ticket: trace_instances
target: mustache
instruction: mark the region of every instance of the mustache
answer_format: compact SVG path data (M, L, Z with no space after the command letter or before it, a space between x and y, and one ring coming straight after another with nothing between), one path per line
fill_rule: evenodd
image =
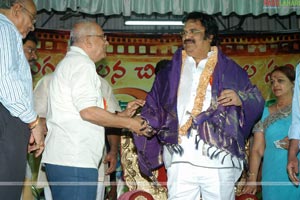
M193 39L185 39L184 42L184 44L189 43L194 43L195 45L195 40Z

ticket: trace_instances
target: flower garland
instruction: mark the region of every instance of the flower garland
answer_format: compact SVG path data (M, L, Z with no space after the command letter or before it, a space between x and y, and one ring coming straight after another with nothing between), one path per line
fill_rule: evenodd
M205 67L200 77L200 79L197 90L197 94L195 98L194 105L193 110L192 108L191 114L189 118L185 124L180 127L179 128L179 135L183 136L187 134L188 129L191 127L193 118L197 116L201 113L205 96L207 87L210 82L211 77L217 62L217 60L218 52L217 47L212 47L211 49L213 53L212 54L208 59L206 63ZM186 57L186 53L184 50L182 53L182 65L181 69L183 69ZM180 143L180 138L178 138L178 139Z

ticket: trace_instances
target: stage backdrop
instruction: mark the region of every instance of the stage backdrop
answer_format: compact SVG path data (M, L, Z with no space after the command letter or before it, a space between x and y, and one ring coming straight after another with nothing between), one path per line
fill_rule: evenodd
M171 59L172 55L181 45L181 37L177 34L141 34L107 33L108 39L110 44L107 50L107 58L96 64L96 69L99 75L105 78L112 86L118 100L124 101L128 101L134 98L145 98L146 94L151 88L155 76L154 71L156 63L162 59ZM269 74L276 66L287 65L294 68L300 61L300 33L273 33L259 34L253 33L251 34L241 34L237 35L229 34L220 36L222 51L246 70L252 82L257 85L266 99L270 99ZM53 72L57 64L64 56L68 49L69 31L41 30L37 30L37 36L39 41L38 50L39 59L37 64L32 70L34 85L43 75Z

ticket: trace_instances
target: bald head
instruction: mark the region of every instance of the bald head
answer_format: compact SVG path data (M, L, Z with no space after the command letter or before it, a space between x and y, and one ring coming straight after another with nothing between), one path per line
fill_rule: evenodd
M76 46L84 50L87 55L88 55L90 59L96 62L106 57L106 47L107 47L109 43L107 42L106 38L102 29L96 22L92 21L88 21L84 20L86 21L79 21L75 23L71 31L70 36L70 42L71 46Z
M14 5L18 3L26 6L35 6L34 2L32 1L34 0L1 0L0 3L0 9L9 9L13 7Z
M83 20L79 21L74 24L70 34L70 44L73 45L78 45L78 43L82 42L85 36L95 34L100 30L102 31L101 27L95 22L93 21L92 21Z

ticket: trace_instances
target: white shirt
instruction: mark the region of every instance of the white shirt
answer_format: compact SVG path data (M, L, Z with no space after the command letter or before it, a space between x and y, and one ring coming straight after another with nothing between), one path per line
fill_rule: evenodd
M47 113L48 99L48 91L50 86L50 82L53 76L53 72L49 74L45 75L37 82L35 89L34 87L34 94L35 110L38 114L41 117L46 118ZM99 76L99 77L101 84L101 92L107 103L107 111L113 113L116 111L121 111L121 109L118 102L113 93L112 87L110 85L105 79Z
M34 98L34 106L35 110L40 117L45 118L46 118L47 112L49 87L50 87L50 81L51 81L53 77L53 73L49 73L51 74L44 75L37 83L35 87L33 92Z
M64 59L58 65L54 73L53 78L50 84L49 92L47 120L48 133L46 139L45 149L43 155L42 162L51 164L67 166L91 168L98 168L99 163L103 153L104 143L104 128L100 126L91 123L82 119L79 112L84 109L90 107L95 106L103 108L103 100L100 89L101 83L96 72L94 63L82 49L72 46Z

